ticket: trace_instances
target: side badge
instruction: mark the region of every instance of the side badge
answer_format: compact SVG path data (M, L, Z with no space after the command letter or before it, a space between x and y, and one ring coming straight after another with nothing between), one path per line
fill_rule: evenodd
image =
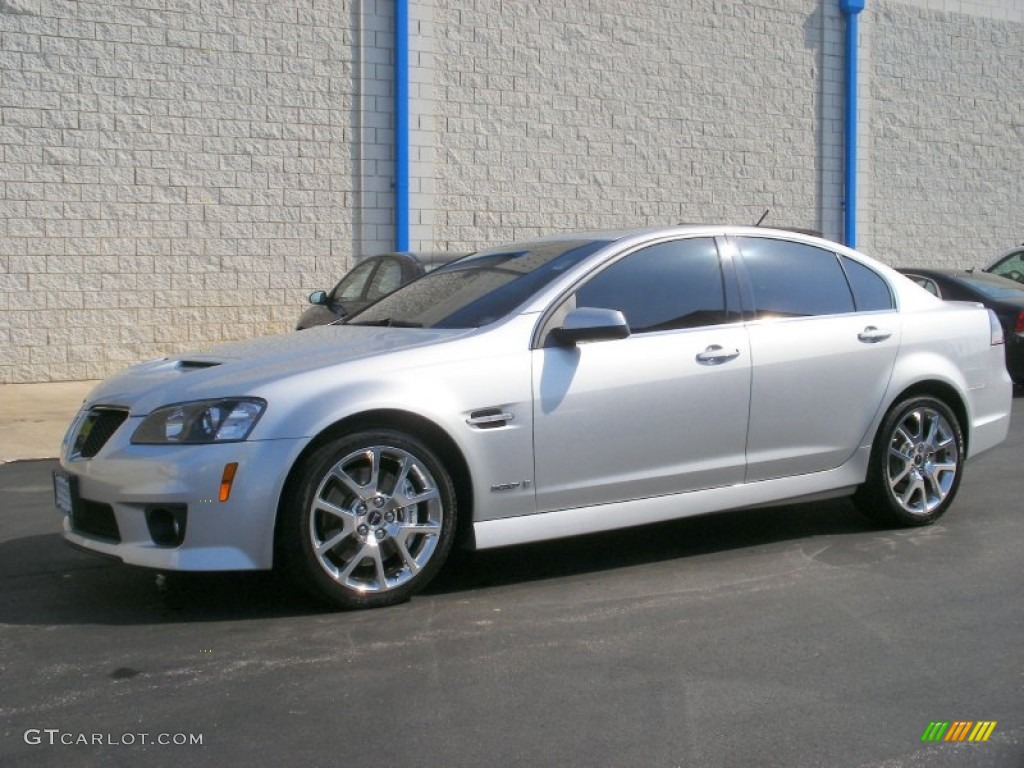
M502 483L492 485L489 489L493 492L498 492L515 490L520 488L527 489L532 485L530 479L521 481Z

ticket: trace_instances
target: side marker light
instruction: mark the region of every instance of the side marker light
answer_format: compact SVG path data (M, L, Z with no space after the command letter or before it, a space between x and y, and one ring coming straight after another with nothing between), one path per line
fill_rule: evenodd
M238 467L238 462L233 462L225 465L222 476L219 494L219 501L223 503L228 501L230 497L232 486Z

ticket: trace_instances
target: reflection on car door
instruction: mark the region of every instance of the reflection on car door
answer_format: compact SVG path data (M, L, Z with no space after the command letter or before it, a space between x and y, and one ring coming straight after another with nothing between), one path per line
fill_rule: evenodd
M748 325L753 366L746 480L751 481L833 469L851 457L851 446L859 445L882 403L898 349L900 329L886 282L862 265L840 259L835 253L809 245L765 238L740 238L746 302L752 302L757 318Z
M574 293L568 304L622 310L633 333L622 340L582 343L574 347L546 346L534 351L535 488L540 512L742 483L750 385L750 353L745 328L728 311L718 253L712 238L670 241L638 250L599 273Z

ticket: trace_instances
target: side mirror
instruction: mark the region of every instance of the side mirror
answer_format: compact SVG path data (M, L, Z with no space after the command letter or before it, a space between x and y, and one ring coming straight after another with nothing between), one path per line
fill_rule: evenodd
M321 289L310 294L308 298L309 303L315 305L327 305L327 293Z
M623 339L630 335L629 325L621 311L602 308L581 307L569 312L560 327L552 329L551 334L555 341L563 345L573 345L583 342Z

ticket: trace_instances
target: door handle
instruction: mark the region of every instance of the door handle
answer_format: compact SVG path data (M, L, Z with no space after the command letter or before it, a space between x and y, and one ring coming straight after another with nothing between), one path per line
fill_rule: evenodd
M865 343L877 343L885 340L891 337L892 331L878 328L874 326L867 326L863 331L858 334L858 339Z
M719 345L710 345L702 352L696 355L697 362L710 365L718 365L738 357L740 353L738 349L727 349Z

